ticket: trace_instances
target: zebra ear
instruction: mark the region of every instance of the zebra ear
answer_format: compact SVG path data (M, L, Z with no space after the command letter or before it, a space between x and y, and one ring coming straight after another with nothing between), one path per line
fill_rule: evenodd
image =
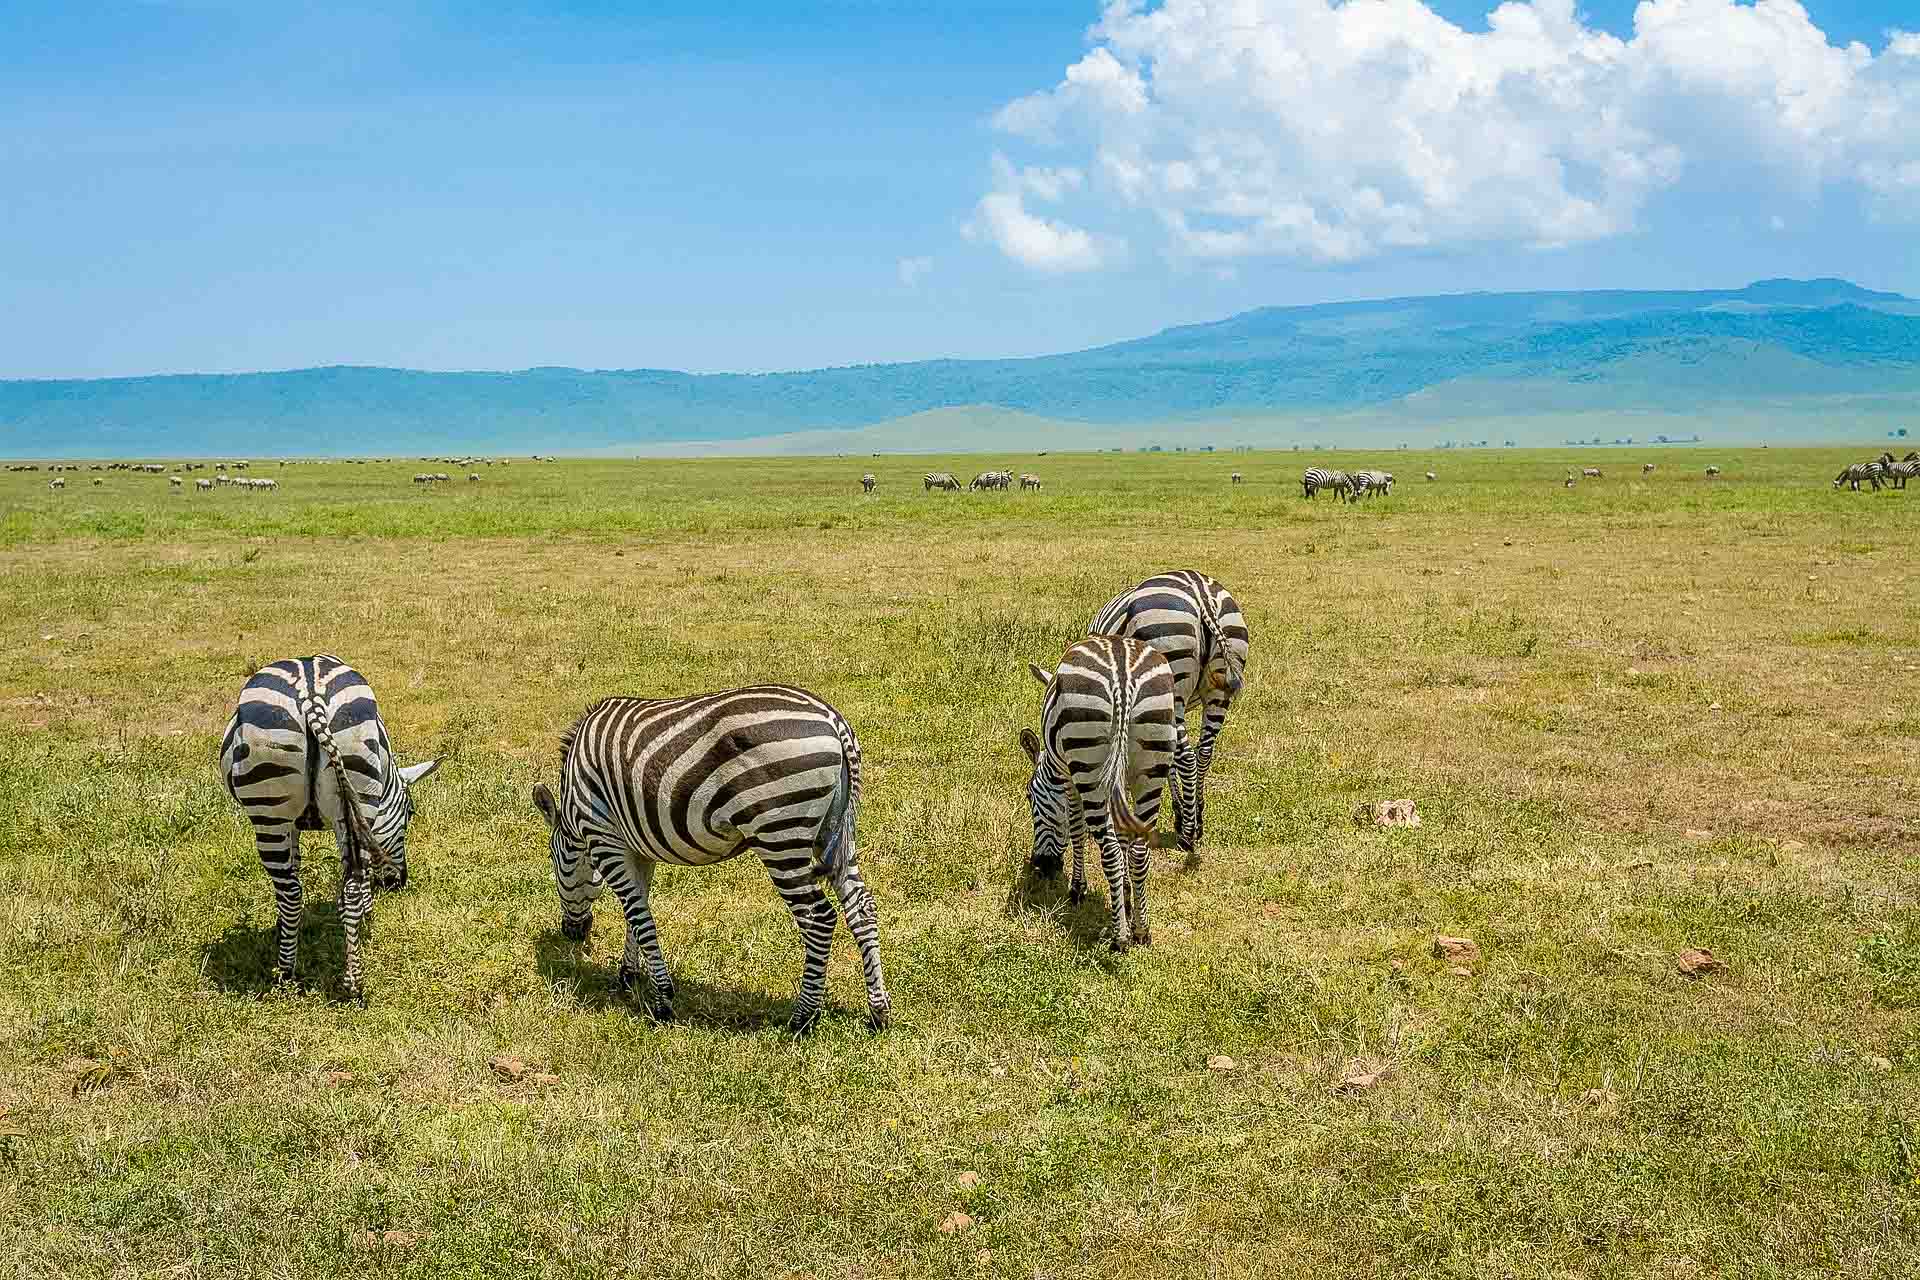
M1037 763L1039 759L1041 748L1041 743L1037 734L1030 728L1022 728L1019 737L1020 744L1032 762Z
M1030 662L1027 668L1035 679L1045 687L1049 687L1052 680L1052 674L1036 664Z
M430 775L439 767L441 760L433 759L415 765L403 767L399 771L400 776L405 783L410 786Z
M532 798L533 804L551 826L557 824L557 806L551 789L544 783L537 783L532 790Z

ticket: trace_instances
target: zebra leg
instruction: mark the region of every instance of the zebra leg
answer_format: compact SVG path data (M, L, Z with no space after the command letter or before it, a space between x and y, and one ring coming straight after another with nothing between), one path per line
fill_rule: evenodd
M877 905L856 864L850 855L842 871L833 881L833 890L860 952L867 995L869 1024L876 1030L884 1028L890 1019L891 1002L884 981L879 951Z
M1129 912L1132 941L1141 945L1151 945L1152 940L1148 921L1146 887L1151 856L1147 840L1136 840L1128 843L1127 852L1129 880Z
M1127 900L1127 843L1105 823L1099 835L1102 871L1107 882L1110 925L1110 945L1115 952L1125 952L1131 944Z
M300 860L299 831L292 820L270 825L258 825L255 829L256 848L264 870L272 885L276 907L274 975L277 982L289 983L295 981L300 929L303 913L303 893L300 878Z
M1188 854L1196 852L1202 833L1202 811L1195 751L1182 709L1176 705L1174 757L1173 764L1173 802L1175 825L1179 847Z
M1071 846L1072 858L1068 889L1070 904L1076 907L1082 903L1087 893L1087 883L1084 853L1088 835L1085 811L1076 791L1070 796L1069 813L1069 842Z
M370 874L365 870L349 875L343 869L340 910L345 943L345 962L344 985L349 997L365 1005L365 1000L361 955L362 927L370 911L372 892Z
M763 854L762 858L801 935L805 954L803 972L789 1024L790 1032L802 1035L816 1025L824 1005L828 966L838 916L832 903L814 881L811 856L776 856ZM873 971L877 973L877 955Z
M614 987L624 994L630 992L640 975L643 960L654 998L647 1011L657 1020L670 1021L675 990L658 937L657 927L648 902L657 863L621 852L603 856L596 853L594 861L606 884L619 899L627 927L625 944Z

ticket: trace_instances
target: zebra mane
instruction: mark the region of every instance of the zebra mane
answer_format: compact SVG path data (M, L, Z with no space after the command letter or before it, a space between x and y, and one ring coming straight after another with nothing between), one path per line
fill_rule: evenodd
M617 699L613 697L604 697L589 705L563 732L560 739L560 756L563 769L585 722L598 711Z

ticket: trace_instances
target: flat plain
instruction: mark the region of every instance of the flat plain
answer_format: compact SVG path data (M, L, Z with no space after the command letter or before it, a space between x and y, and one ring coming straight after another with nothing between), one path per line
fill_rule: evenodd
M1301 466L1363 458L1290 453L529 463L426 489L409 481L426 463L254 465L280 492L171 492L163 475L0 475L0 1255L10 1276L568 1275L640 1272L666 1276L1912 1276L1920 1223L1920 492L1834 493L1833 472L1876 449L1383 452L1396 491L1354 506L1300 497ZM585 949L562 940L533 783L556 776L559 732L597 696L683 694L770 679L808 686L850 718L868 761L859 846L876 898L896 1025L869 1034L852 940L836 942L827 1018L798 1042L782 1028L801 960L797 934L755 859L660 875L653 900L680 989L677 1023L657 1025L608 992L621 926L605 901ZM1038 717L1027 661L1051 662L1107 597L1157 571L1201 567L1237 594L1254 636L1246 690L1223 734L1200 856L1159 853L1150 883L1155 945L1115 959L1100 940L1100 891L1078 909L1022 872L1031 839L1017 731ZM341 1002L332 839L309 834L301 984L269 982L270 897L244 822L215 773L218 734L254 665L324 649L367 673L404 760L449 756L417 793L410 886L375 900L365 1009ZM922 473L1003 466L1043 476L1042 493L925 494ZM1406 797L1420 806L1418 829L1357 826L1356 804ZM1436 935L1472 938L1478 957L1435 956ZM1692 947L1722 966L1686 977L1677 960Z

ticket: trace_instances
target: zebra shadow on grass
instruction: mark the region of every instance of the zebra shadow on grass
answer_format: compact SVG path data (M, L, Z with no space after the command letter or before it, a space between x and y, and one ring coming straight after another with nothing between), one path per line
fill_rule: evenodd
M202 945L200 972L216 989L232 994L258 994L278 988L274 971L276 926L270 920L263 928L243 920L233 923L218 937ZM317 899L307 902L301 921L296 987L327 995L332 1000L344 1000L342 981L345 964L345 945L338 904L330 899ZM375 933L372 913L362 926L363 963Z
M555 927L538 936L535 946L536 968L547 984L571 988L580 1005L588 1010L623 1009L637 1017L652 1020L647 1008L653 992L644 979L636 982L631 992L620 992L615 983L623 938L618 932L594 937L591 947L569 940ZM792 1011L793 993L718 986L674 973L673 1022L745 1033L785 1027ZM865 1017L864 1006L852 1013L830 1000L821 1018ZM796 937L794 952L796 971L802 955Z
M1108 947L1109 916L1105 885L1097 848L1089 847L1086 859L1088 882L1086 895L1078 905L1072 904L1068 889L1068 871L1064 868L1057 875L1043 875L1034 867L1026 850L1019 851L1012 861L1002 913L1010 919L1032 911L1055 917L1077 948L1099 951ZM1169 857L1181 859L1173 868L1183 875L1196 870L1201 863L1198 852L1181 854L1174 834L1160 831L1153 836L1153 865L1149 872L1149 904L1151 908L1153 876L1167 874Z

